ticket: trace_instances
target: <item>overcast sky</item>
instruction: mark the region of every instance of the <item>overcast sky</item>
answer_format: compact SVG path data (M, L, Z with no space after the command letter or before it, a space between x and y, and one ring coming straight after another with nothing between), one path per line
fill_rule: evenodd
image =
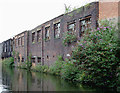
M65 4L68 6L71 5L71 7L79 7L86 4L98 0L0 0L0 43L7 39L11 38L19 33L24 31L26 30L30 30L43 23L50 20L51 19L60 15L64 13L65 9L64 3Z

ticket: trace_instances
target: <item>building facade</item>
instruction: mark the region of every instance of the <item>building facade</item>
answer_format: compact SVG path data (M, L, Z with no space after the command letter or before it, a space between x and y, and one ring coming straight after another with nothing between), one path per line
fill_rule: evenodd
M3 47L3 43L0 43L0 61L2 59L2 55Z
M28 51L28 41L29 43L28 39L28 35L29 31L25 31L15 36L13 40L14 40L14 44L13 49L14 54L13 57L14 55L14 60L16 65L20 65L21 63L25 63L26 59L27 61Z
M13 39L9 39L3 42L3 44L2 55L2 59L9 58L7 57L12 57L13 47Z
M64 60L66 58L70 58L70 57L72 53L72 48L77 45L76 41L80 41L81 37L82 39L82 34L84 33L86 29L91 29L97 28L98 24L98 20L107 19L111 19L115 18L116 23L119 23L120 21L120 13L119 15L120 9L120 1L114 2L103 2L103 0L98 1L100 2L93 2L75 10L69 13L61 15L46 22L42 24L31 30L23 32L19 34L14 37L14 50L16 55L14 56L15 60L15 63L20 64L20 63L24 63L28 58L29 55L31 55L31 58L32 66L39 64L50 66L51 65L56 61L58 56L62 56ZM75 34L77 36L77 40L74 42L70 44L65 46L63 45L63 41L64 35L66 32L70 32Z
M31 61L33 66L37 65L38 64L46 65L50 66L51 65L56 61L58 56L62 56L64 58L62 59L68 58L71 56L72 50L72 46L76 46L76 42L74 42L68 46L64 46L63 44L63 40L64 34L65 33L68 31L74 33L79 41L82 36L82 35L87 28L95 28L97 27L97 23L99 11L99 3L97 2L93 2L86 6L84 6L76 10L66 14L61 15L46 22L29 31L26 31L15 36L14 39L14 50L16 54L15 58L15 62L20 63L24 63L25 60L27 60L27 56L31 55Z

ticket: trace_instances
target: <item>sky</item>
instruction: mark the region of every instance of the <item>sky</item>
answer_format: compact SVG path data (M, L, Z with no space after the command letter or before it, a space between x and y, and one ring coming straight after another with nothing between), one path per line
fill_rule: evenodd
M30 30L47 21L51 20L51 19L56 17L64 13L65 11L65 3L67 6L76 7L81 7L81 6L94 1L98 1L96 0L0 0L0 43L10 38L11 38L20 33L27 30Z

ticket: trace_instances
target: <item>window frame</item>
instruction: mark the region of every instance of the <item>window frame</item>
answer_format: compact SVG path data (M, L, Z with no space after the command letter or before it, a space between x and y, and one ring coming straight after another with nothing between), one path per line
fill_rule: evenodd
M80 25L79 30L79 37L82 37L83 33L84 35L85 30L90 29L92 29L92 23L91 19L92 17L90 14L89 16L82 18L79 19L79 27ZM84 31L81 31L83 26L81 22L84 21L85 21L84 27ZM88 21L89 18L89 22L91 23L88 24L88 22L87 23L86 25L86 20L87 21ZM89 29L88 27L85 26L87 25L90 25Z
M36 57L32 57L31 59L32 63L36 63L35 58ZM33 62L33 60L34 60L34 61Z
M67 23L67 30L68 32L71 32L72 35L74 33L76 32L76 20L74 20ZM72 28L72 30L70 29L70 25L74 24L74 28ZM74 30L73 29L74 29Z
M61 29L61 25L59 21L58 23L55 23L54 26L54 38L57 38L55 39L60 38ZM59 27L58 25L59 23ZM58 34L58 38L57 36ZM57 25L57 26L56 27L56 25ZM57 33L57 34L56 35L56 33Z
M49 41L50 39L50 26L46 27L45 28L45 41ZM48 35L47 37L47 33L48 31ZM47 29L49 29L49 33L48 30Z
M37 62L40 63L41 63L41 57L37 57Z
M37 33L37 42L41 42L41 30L38 30ZM39 36L39 37L38 38L38 36Z
M35 32L32 32L32 43L35 43Z

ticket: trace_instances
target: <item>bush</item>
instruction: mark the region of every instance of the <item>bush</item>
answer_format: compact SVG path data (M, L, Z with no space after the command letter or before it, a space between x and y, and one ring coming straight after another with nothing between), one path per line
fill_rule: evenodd
M4 64L10 66L14 66L14 58L12 57L10 57L5 59L1 62Z
M66 45L64 46L71 44L73 42L77 41L77 36L75 35L76 34L69 31L65 32L67 33L64 33L63 41L63 45Z
M56 60L55 64L52 66L50 66L50 72L51 74L60 75L61 74L61 70L64 62L62 56L58 56L58 60Z
M79 73L79 70L77 66L75 66L74 61L75 60L68 61L70 60L66 60L63 65L61 71L61 76L64 80L65 79L73 81L76 81L77 80L76 75L77 74Z
M30 68L34 71L40 72L44 72L44 73L48 72L48 68L49 70L48 66L39 64L39 65L34 66L36 67L32 67Z
M88 35L84 34L83 37L80 42L79 42L77 47L73 50L72 59L77 60L76 64L78 65L81 72L85 72L83 73L85 74L81 73L77 76L81 76L81 74L83 74L83 78L82 79L78 78L80 81L85 83L88 82L94 83L95 85L102 86L114 87L117 86L117 82L116 84L117 78L117 69L120 64L119 65L120 61L119 59L120 55L120 42L118 38L119 33L115 27L111 24L110 23L110 22L106 20L102 22L100 27L99 27L94 31L89 31Z

